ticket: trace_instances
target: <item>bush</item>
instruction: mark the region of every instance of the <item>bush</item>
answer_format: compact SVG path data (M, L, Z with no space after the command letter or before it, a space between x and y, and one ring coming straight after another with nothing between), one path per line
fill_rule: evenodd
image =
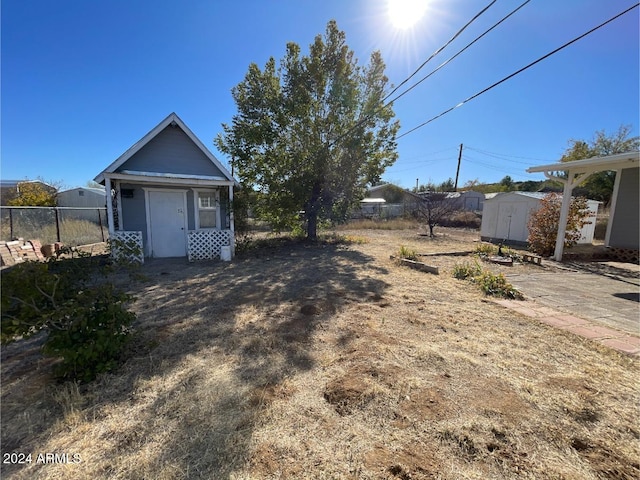
M525 297L516 288L506 281L506 279L502 273L495 274L485 269L481 274L472 279L473 281L478 284L485 294L500 297L522 300Z
M550 256L554 252L559 225L562 196L555 193L550 193L541 200L540 208L531 214L528 224L529 235L528 240L532 251L543 256ZM588 223L589 212L586 199L582 197L576 197L571 199L564 242L564 247L568 248L575 245L580 238L582 227Z
M485 294L495 296L520 300L525 298L514 286L507 282L503 274L495 274L488 270L483 269L477 261L473 264L466 262L462 264L458 264L454 265L453 274L454 277L461 280L468 280L478 285Z
M43 347L43 353L49 356L62 357L62 362L56 366L55 372L57 377L63 379L77 379L83 381L91 381L97 374L113 370L117 365L120 354L130 337L130 325L135 318L135 314L126 310L124 305L133 298L123 293L115 291L113 285L107 284L79 292L59 309L57 316L65 319L59 324L52 322L48 325L49 335Z
M418 260L418 255L416 251L407 247L403 246L401 246L397 253L398 257L405 259L416 261Z
M457 279L463 280L468 279L472 279L482 273L482 269L476 261L473 265L468 262L464 262L463 264L458 264L454 265L453 276Z
M42 352L49 356L62 357L62 362L56 368L56 375L62 379L92 380L99 373L110 370L116 365L130 331L129 327L136 315L127 311L125 305L134 298L118 291L99 274L105 272L97 258L59 259L53 256L48 263L29 262L17 265L2 272L1 313L1 343L7 343L45 331L47 335Z

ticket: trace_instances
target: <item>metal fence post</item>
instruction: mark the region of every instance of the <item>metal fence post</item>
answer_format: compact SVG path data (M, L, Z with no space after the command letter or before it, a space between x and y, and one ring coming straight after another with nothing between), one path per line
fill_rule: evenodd
M10 239L11 241L14 237L13 222L13 220L12 210L10 207L9 210L9 214L10 232Z
M57 242L61 242L60 231L59 218L59 214L57 206L56 208L54 208L55 217L56 227L56 232Z
M98 218L100 226L102 242L105 242L105 238L104 231L101 214L100 208L97 209L98 214Z

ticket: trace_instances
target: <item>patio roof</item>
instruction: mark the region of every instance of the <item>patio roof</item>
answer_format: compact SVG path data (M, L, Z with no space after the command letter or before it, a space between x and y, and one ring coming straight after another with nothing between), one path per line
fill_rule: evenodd
M564 240L570 203L573 189L582 183L593 174L602 171L619 171L626 168L636 168L640 163L640 152L636 151L566 162L530 167L525 171L532 173L542 172L547 178L561 182L564 186L559 225L554 255L554 260L561 261L564 248ZM617 191L620 175L617 175L613 196L610 218L615 214ZM566 175L558 175L557 172L566 172ZM607 239L610 230L608 226Z

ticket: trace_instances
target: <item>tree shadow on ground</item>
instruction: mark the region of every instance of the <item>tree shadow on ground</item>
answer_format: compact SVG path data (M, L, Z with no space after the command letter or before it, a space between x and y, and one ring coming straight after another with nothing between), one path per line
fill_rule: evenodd
M340 245L292 243L253 252L230 263L208 262L188 264L185 259L148 262L140 271L145 280L129 289L138 298L134 308L138 314L136 338L131 346L130 357L120 370L84 387L83 411L91 413L87 429L100 432L94 440L99 452L86 451L94 476L123 476L146 478L228 478L231 473L247 465L252 434L266 405L274 398L288 395L287 380L317 365L310 347L316 331L325 328L348 303L380 300L388 285L377 277L387 271L375 265L373 258ZM42 450L51 434L46 431L40 435L14 440L15 448ZM24 473L32 477L42 465Z

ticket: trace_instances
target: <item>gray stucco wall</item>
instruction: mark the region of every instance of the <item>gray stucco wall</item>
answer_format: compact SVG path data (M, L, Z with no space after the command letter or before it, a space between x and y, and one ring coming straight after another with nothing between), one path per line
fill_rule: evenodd
M224 178L223 174L186 134L181 128L168 126L116 170L119 172L124 170L195 175L220 176Z
M640 219L640 168L632 168L630 169L623 169L620 173L620 180L618 194L613 222L610 235L609 246L618 248L639 249L640 237L640 229L639 225Z

